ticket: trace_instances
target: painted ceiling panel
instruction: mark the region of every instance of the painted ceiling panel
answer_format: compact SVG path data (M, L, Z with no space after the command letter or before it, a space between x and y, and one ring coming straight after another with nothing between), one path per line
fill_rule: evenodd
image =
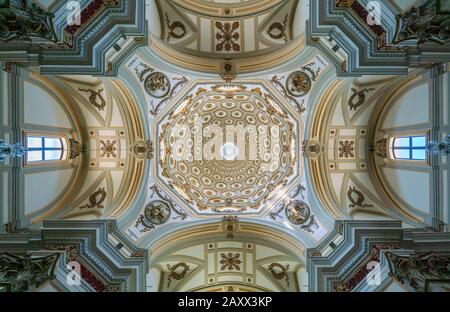
M252 7L252 3L247 1L242 3L209 3L214 9L214 5L225 6L224 10L230 10L230 14L210 15L196 11L196 7L206 9L201 2L195 2L190 6L178 1L157 1L160 13L165 19L161 40L176 49L194 55L198 55L212 58L235 57L244 57L264 53L263 50L268 50L283 46L292 39L291 28L295 10L296 0L271 2L272 11L267 12L263 10L249 18L245 15L241 16L231 13L235 4L237 9L240 5ZM263 7L265 4L259 3L258 7ZM193 41L197 41L197 45L192 45Z

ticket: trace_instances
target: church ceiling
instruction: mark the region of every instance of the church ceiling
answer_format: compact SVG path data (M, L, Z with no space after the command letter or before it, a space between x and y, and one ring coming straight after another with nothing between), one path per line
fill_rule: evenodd
M165 111L164 118L158 118L157 133L159 156L157 160L159 164L158 172L159 178L174 189L176 193L183 196L183 200L194 207L196 213L231 213L258 214L274 197L274 192L282 186L289 188L290 183L301 175L300 160L301 155L298 143L301 139L302 126L298 124L292 114L267 93L267 89L260 84L232 85L197 84L190 90L183 102L174 109ZM176 140L186 135L186 143ZM201 131L208 134L202 139ZM227 155L227 146L231 149ZM259 158L258 153L264 153ZM208 143L207 136L211 137Z
M96 218L108 215L113 215L128 205L135 195L131 198L127 197L137 190L141 181L134 180L143 174L143 167L138 156L130 152L133 142L139 142L139 138L143 138L145 130L139 124L139 120L131 124L126 121L131 119L130 115L136 108L134 103L127 103L126 95L121 90L121 85L115 82L98 78L86 79L80 76L63 76L50 78L51 83L59 90L64 90L69 97L69 101L77 108L79 125L85 130L78 139L80 160L79 165L86 168L80 180L80 186L73 194L72 202L64 204L60 211L53 211L59 216L66 219L85 219ZM133 188L128 188L134 184Z
M19 62L32 66L40 66L39 71L44 74L51 75L59 74L112 75L116 73L120 62L118 54L119 49L130 50L145 44L145 1L100 0L90 1L35 1L31 2L23 1L6 1L1 14L3 23L0 38L2 49L12 52L13 56L4 57L4 61Z
M209 58L240 58L258 55L272 51L290 42L293 38L291 29L295 13L297 0L283 1L249 1L233 3L226 2L196 1L157 1L162 27L160 39L173 48L186 53Z
M297 277L295 272L301 264L292 256L271 246L264 245L243 240L231 241L212 240L205 243L186 247L153 262L153 266L162 270L161 284L157 285L161 291L218 291L224 290L243 291L253 289L263 291L297 291Z
M418 77L413 76L402 79L393 76L363 77L353 80L336 80L323 95L319 102L319 106L314 116L312 116L313 126L309 139L320 145L324 153L319 158L312 154L309 158L311 174L315 180L314 187L318 193L324 206L332 214L336 216L350 216L356 219L370 218L370 216L382 219L399 217L399 212L392 208L388 198L380 189L380 184L372 177L376 176L374 169L379 167L379 162L372 160L382 158L391 164L392 158L388 156L389 150L388 143L384 142L382 136L389 137L386 133L379 133L374 130L373 123L377 118L378 114L374 114L383 103L383 99L392 97L391 93L385 91L396 92L400 86L417 81ZM401 208L409 222L417 222L419 213L410 208L406 209ZM314 126L315 121L325 117L321 123ZM325 128L322 122L327 125Z
M448 59L448 19L439 1L416 1L419 11L401 1L383 1L380 8L386 21L381 25L363 23L370 13L363 0L138 0L80 0L80 24L66 25L67 12L64 1L38 1L45 12L24 1L10 0L1 10L22 7L24 16L11 15L0 38L0 94L0 142L24 144L25 156L6 160L0 170L0 217L8 234L18 234L22 246L36 243L32 248L60 254L62 259L55 268L59 284L71 261L80 261L83 281L76 290L117 291L149 288L162 291L303 291L309 288L336 291L360 290L369 270L364 267L371 261L380 261L385 252L410 246L410 240L422 242L430 233L448 229L448 134L450 115L448 108L449 64L434 64ZM38 19L27 36L10 27L20 17L32 17L31 7L50 18L50 27ZM34 163L28 159L29 138L41 139L42 158ZM45 160L47 138L60 141L61 158ZM396 147L411 154L409 159L394 156ZM409 146L395 146L395 140L407 138ZM424 140L421 146L412 146L414 136ZM411 156L418 149L425 158L415 159ZM413 233L410 228L420 228L421 233Z
M160 233L180 222L188 224L200 219L219 219L230 214L245 218L250 217L272 222L280 226L303 233L313 240L319 239L326 231L315 208L309 206L308 187L303 170L303 135L310 97L316 85L331 69L326 60L318 53L311 51L303 56L293 70L283 70L269 75L261 74L252 79L242 79L226 82L219 78L206 78L200 74L165 69L145 50L139 50L127 63L122 76L132 80L137 92L145 100L150 128L152 145L155 149L149 181L146 202L130 225L127 232L134 241L145 241L150 232ZM261 158L252 159L252 146L259 150L268 150ZM207 137L200 138L198 143L195 134L199 131L208 132ZM227 127L234 129L231 138L226 136ZM179 137L187 139L185 143L178 141ZM221 137L213 132L222 131ZM250 135L251 131L258 135Z

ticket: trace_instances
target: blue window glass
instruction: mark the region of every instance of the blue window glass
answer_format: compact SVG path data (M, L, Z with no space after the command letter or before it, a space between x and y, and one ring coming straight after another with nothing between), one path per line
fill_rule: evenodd
M410 160L426 160L426 136L411 136L409 137L401 137L394 139L393 146L392 148L395 159Z
M31 137L27 137L27 161L30 162L47 161L62 160L64 153L64 147L63 142L61 138L35 137L29 136Z

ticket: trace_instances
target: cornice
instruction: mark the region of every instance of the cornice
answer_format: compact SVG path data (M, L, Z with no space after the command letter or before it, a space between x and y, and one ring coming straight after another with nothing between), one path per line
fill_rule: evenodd
M227 60L210 58L191 55L177 50L171 47L152 35L150 35L151 38L149 46L150 50L156 54L156 56L176 66L189 70L197 72L206 73L219 74L223 72L223 68L226 63L232 64L237 74L242 73L249 73L261 71L278 66L289 61L298 55L305 47L305 37L301 35L280 49L275 50L268 54L252 56L242 59L237 59Z

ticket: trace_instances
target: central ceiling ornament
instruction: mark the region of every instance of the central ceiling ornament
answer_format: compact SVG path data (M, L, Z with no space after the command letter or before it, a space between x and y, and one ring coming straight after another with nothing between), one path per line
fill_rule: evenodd
M285 110L264 86L254 83L250 85L230 84L207 85L203 84L196 85L171 111L167 111L158 123L159 179L198 214L230 213L257 214L269 206L273 200L278 200L277 195L300 174L298 157L301 157L297 139L299 135L298 120L292 116L290 111Z
M231 160L235 160L239 153L237 147L232 143L227 143L225 144L224 144L221 150L222 157L226 160L231 161Z

